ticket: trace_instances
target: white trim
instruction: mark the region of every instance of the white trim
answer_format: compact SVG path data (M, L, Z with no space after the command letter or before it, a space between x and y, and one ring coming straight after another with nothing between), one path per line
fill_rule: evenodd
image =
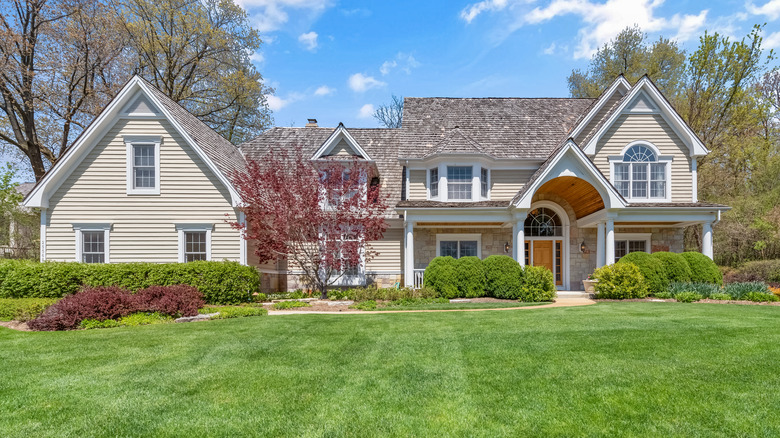
M627 162L623 160L628 150L637 145L645 146L652 150L656 156L657 162L645 162L649 164L665 164L665 188L664 197L650 197L651 187L651 170L648 164L648 183L647 192L648 196L644 198L624 197L628 202L634 203L672 202L671 196L672 190L672 180L671 176L673 156L662 156L659 149L651 142L646 140L635 140L623 148L620 156L609 156L608 158L610 173L610 182L615 188L615 164L632 164L635 162ZM629 167L629 195L632 191L633 173Z
M710 152L699 139L693 131L682 119L651 81L645 76L639 80L629 92L629 94L585 146L583 149L587 155L595 155L597 144L603 136L611 127L621 115L626 114L626 108L632 100L644 90L648 96L660 109L660 114L673 130L688 147L691 156L702 156L706 155Z
M697 157L692 157L691 163L692 177L692 202L698 202L698 179L697 175L698 173L697 169L698 161Z
M410 199L410 169L407 165L406 167L405 176L406 181L405 188L405 199L408 200Z
M124 140L126 147L126 195L160 195L160 162L161 155L160 153L162 138L161 136L125 136ZM134 171L134 145L147 145L149 144L154 145L155 186L152 188L135 188Z
M332 150L339 142L343 138L353 150L359 154L364 160L372 161L371 157L366 152L348 131L344 125L340 123L339 125L314 154L310 159L315 160L319 159L324 155Z
M41 208L40 213L40 261L42 262L46 261L47 243L47 208Z
M434 166L426 169L426 185L425 183L427 199L430 200L437 200L441 199L441 173L438 166ZM437 175L437 193L434 197L431 192L431 171L436 169Z
M248 266L248 243L245 237L246 235L246 229L242 228L240 231L239 236L240 241L239 244L240 251L239 262L241 265ZM238 220L239 224L245 227L246 225L246 217L244 212L240 211L238 213Z
M214 225L210 223L180 223L174 225L178 233L178 259L179 263L185 263L186 259L185 248L185 232L206 232L206 260L208 261L212 260L212 233Z
M604 91L596 104L589 112L572 132L570 136L572 138L577 138L582 132L582 131L603 108L605 104L609 101L616 91L621 93L621 97L630 90L631 86L624 76L620 75L613 81L613 84Z
M82 232L93 232L104 231L104 263L110 263L110 232L112 227L112 223L72 223L72 227L75 233L75 262L82 262L83 252L83 237Z
M440 243L442 240L449 241L477 241L477 257L481 258L482 253L481 249L482 243L482 234L477 233L469 234L458 234L440 233L436 235L436 256L439 257L440 255Z

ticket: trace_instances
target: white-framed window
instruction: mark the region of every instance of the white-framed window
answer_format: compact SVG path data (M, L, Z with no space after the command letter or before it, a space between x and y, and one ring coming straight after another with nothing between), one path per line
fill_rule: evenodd
M436 238L437 242L437 256L450 256L457 259L462 257L471 256L481 257L481 234L437 234Z
M489 170L482 166L480 174L481 195L483 198L487 198L489 193Z
M125 140L127 152L126 156L127 166L127 194L134 195L160 195L160 151L161 137L157 136L139 136L137 137L126 137Z
M348 200L360 193L365 201L367 194L367 189L368 179L366 173L361 171L357 177L351 168L342 169L342 180L346 185L351 188L349 191L342 193L340 189L335 188L325 195L325 201L323 207L326 209L332 209L339 206L342 202ZM330 170L323 170L320 173L321 182L325 183L330 176ZM354 186L347 183L353 178L358 178L358 183Z
M472 180L473 170L472 166L447 166L447 190L448 200L472 200Z
M632 201L670 201L670 167L671 157L661 157L656 147L647 142L640 141L632 143L625 148L621 156L610 157L613 184L620 194L625 198Z
M430 198L434 198L438 197L439 187L439 173L438 168L430 168L429 171L429 182Z
M72 224L75 234L75 260L79 262L88 263L110 263L110 253L109 249L111 224L107 223L82 223L80 224Z
M651 249L651 233L615 233L615 261L632 252L645 252L649 253Z
M196 261L207 261L211 260L212 236L213 224L177 224L176 228L178 232L179 241L178 250L178 258L180 263Z
M335 274L338 278L332 279L332 285L339 286L356 286L365 285L366 281L365 268L365 249L362 245L358 248L360 259L357 264L350 264L346 263L341 272ZM353 232L347 232L342 234L340 238L342 242L347 241L359 241L359 236Z

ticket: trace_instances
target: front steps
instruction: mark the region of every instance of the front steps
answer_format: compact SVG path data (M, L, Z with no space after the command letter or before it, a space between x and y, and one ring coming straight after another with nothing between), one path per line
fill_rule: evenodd
M583 291L557 291L557 298L583 298L590 299L594 298L594 295Z

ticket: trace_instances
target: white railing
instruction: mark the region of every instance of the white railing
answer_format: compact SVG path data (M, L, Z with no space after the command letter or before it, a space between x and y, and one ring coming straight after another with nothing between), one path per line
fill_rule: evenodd
M414 269L413 272L413 288L415 289L419 289L423 287L424 283L424 273L425 269Z

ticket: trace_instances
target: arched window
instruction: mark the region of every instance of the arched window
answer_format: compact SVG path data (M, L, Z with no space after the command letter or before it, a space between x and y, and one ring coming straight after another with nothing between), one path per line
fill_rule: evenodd
M649 146L642 144L636 144L627 149L622 158L622 162L614 163L614 181L616 189L627 199L646 199L650 198L661 199L666 198L667 163L659 162L659 158Z
M525 235L537 237L563 236L563 229L561 220L557 214L551 209L542 207L532 210L528 215L524 224Z

